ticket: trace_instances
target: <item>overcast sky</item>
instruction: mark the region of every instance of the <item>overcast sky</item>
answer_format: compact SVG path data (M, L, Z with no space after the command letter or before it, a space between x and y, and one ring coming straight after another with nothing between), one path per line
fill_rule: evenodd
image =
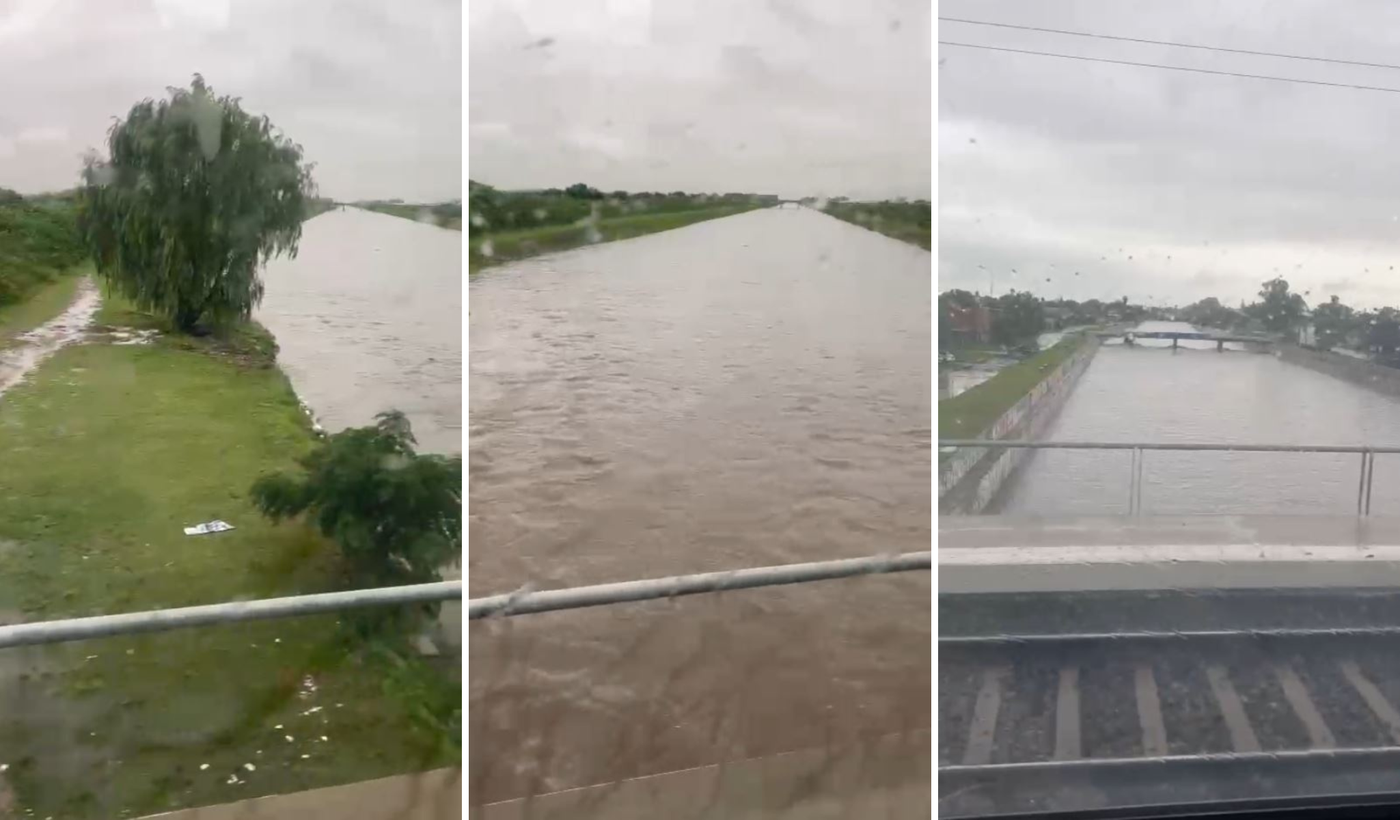
M266 115L292 139L302 144L322 193L338 199L391 198L433 201L460 197L462 88L461 5L457 0L33 0L0 0L0 186L31 193L75 186L85 149L103 147L112 116L123 116L140 98L164 96L167 85L187 85L196 71L219 93L242 97L245 110Z
M505 188L562 187L580 180L602 189L764 192L790 196L927 197L931 196L931 15L927 0L475 0L469 4L469 168L472 179Z
M988 291L993 274L998 294L1010 286L1047 296L1187 302L1208 296L1254 300L1260 281L1281 273L1314 305L1333 293L1354 304L1400 303L1400 182L1400 94L1230 78L944 46L939 49L939 285ZM1400 63L1400 4L1387 2L1309 2L1112 0L1033 2L943 0L939 15L1378 63ZM1400 70L1375 69L1097 40L942 22L937 39L1400 89Z

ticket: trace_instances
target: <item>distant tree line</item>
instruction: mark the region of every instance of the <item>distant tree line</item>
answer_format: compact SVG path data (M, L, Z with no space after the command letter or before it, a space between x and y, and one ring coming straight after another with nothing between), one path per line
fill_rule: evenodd
M1056 299L1048 300L1014 290L994 298L959 289L944 291L939 297L939 345L953 348L976 341L1011 347L1026 344L1042 333L1063 327L1138 322L1149 319L1170 319L1213 330L1273 334L1297 341L1301 329L1312 326L1311 345L1323 350L1345 348L1367 353L1379 360L1400 367L1400 311L1392 307L1359 310L1342 302L1336 294L1314 308L1280 276L1261 283L1257 300L1231 307L1215 297L1207 297L1184 307L1147 307L1130 303L1126 296L1117 301ZM974 310L985 310L990 328L986 339L974 339L977 324L968 313Z
M605 192L581 182L562 188L506 191L470 180L467 209L472 231L482 233L498 233L550 226L573 225L594 218L612 218L631 215L669 213L745 203L776 204L779 197L749 193L729 193L719 194L672 192L631 192L620 190Z

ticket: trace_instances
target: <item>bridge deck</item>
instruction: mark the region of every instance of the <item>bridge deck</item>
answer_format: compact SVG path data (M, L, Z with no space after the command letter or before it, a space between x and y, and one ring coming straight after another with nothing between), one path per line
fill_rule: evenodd
M1400 517L1310 516L1121 517L1042 518L1003 516L939 516L939 592L1001 592L1304 587L1393 587L1400 576Z
M1193 331L1100 331L1094 334L1100 338L1121 338L1130 334L1136 339L1199 340L1204 341L1250 343L1271 343L1275 340L1266 337Z

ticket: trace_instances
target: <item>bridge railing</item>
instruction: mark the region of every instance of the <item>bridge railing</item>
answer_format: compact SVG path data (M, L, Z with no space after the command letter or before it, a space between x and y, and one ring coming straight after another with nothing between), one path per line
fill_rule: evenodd
M1370 515L1375 454L1400 454L1400 447L1368 446L1199 443L1044 441L965 439L948 439L937 442L941 452L945 448L990 448L1044 450L1111 450L1131 452L1128 500L1128 515L1140 515L1142 507L1143 452L1150 451L1269 452L1355 454L1359 456L1359 467L1356 515L1364 517Z
M508 616L674 597L703 593L810 582L877 574L931 569L932 553L928 551L858 558L784 565L659 578L535 592L525 590L468 600L468 618L472 620L493 616Z

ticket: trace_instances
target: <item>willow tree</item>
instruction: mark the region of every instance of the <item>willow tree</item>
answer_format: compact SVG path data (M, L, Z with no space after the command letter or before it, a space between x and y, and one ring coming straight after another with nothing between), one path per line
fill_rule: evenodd
M108 160L90 155L84 167L79 226L93 256L99 276L142 309L167 317L179 332L192 332L200 322L220 323L248 318L264 293L258 270L274 255L296 255L306 201L315 195L310 166L303 163L303 149L274 128L268 118L244 112L237 97L217 97L198 74L189 89L169 88L169 100L139 102L108 130Z

